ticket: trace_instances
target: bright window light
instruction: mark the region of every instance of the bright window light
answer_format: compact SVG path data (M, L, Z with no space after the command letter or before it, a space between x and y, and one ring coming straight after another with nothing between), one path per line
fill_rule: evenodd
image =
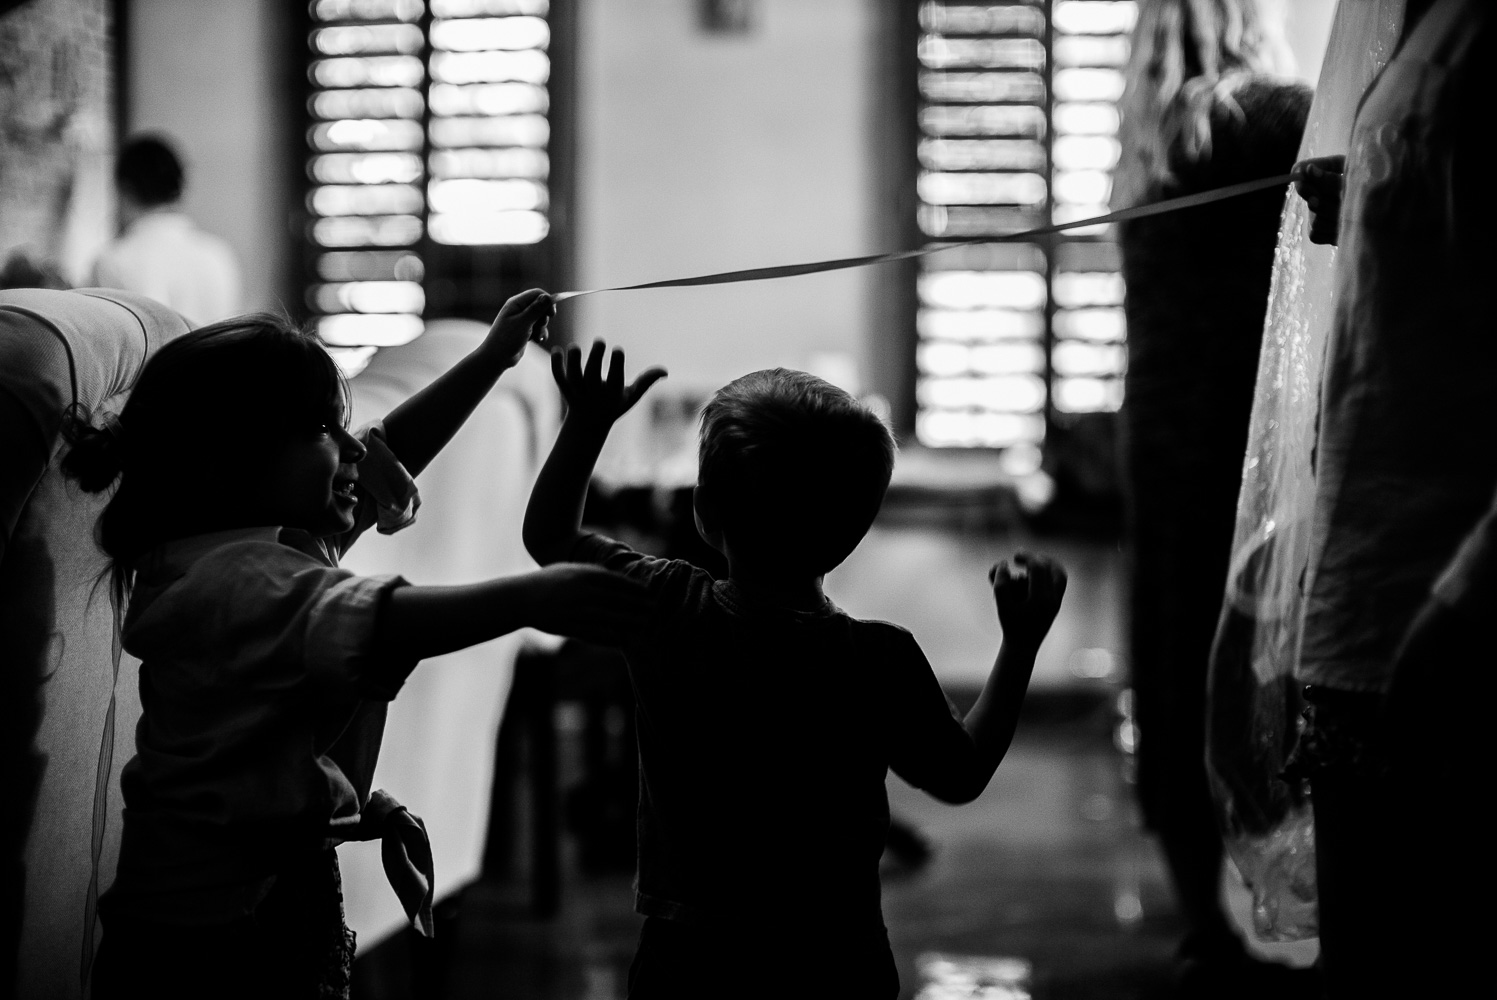
M362 313L409 313L420 314L424 307L424 292L420 283L415 281L363 281L326 284L314 287L312 295L316 308L323 313L353 312Z
M1061 0L1054 5L1053 22L1056 30L1069 34L1126 34L1131 31L1137 17L1137 3L1118 0L1095 2L1083 2L1079 0Z
M550 62L546 53L536 50L511 52L435 52L431 59L431 75L435 82L461 84L490 82L517 81L544 84L549 79Z
M1053 320L1056 336L1099 342L1119 342L1124 339L1126 328L1124 313L1121 308L1058 309ZM1061 294L1057 289L1057 298Z
M313 82L320 87L333 88L372 87L418 87L425 78L421 60L414 56L378 56L367 57L330 58L313 62L309 71Z
M1010 342L977 346L971 350L970 361L972 370L979 373L991 375L1024 374L1038 374L1043 372L1045 364L1045 353L1040 344L1031 342Z
M922 444L933 447L1005 447L1021 443L1034 443L1044 439L1044 420L1037 416L1017 414L930 410L920 414L917 418L916 429L917 437Z
M1111 225L1087 222L1108 213L1112 173L1119 159L1117 102L1122 97L1130 36L1139 8L1133 0L1056 0L992 4L927 0L918 6L922 34L913 52L919 129L916 225L931 240L1000 236L1051 223L1088 223L1059 234L1043 247L961 245L919 261L916 289L917 436L927 446L1021 449L1012 453L1036 456L1051 413L1114 410L1121 399L1126 334L1122 280Z
M927 32L965 34L1028 34L1038 36L1043 34L1045 25L1043 12L1019 4L996 5L947 5L936 3L924 3L920 10L921 27Z
M338 217L318 219L312 224L311 235L314 242L323 246L397 246L415 243L421 236L422 222L417 216L385 216L381 217Z
M378 350L376 346L346 347L327 346L327 350L345 379L351 379L363 372Z
M422 144L423 132L420 122L402 119L347 119L313 125L309 134L309 142L315 150L333 152L349 150L382 151L420 150Z
M1108 136L1090 135L1061 135L1054 138L1053 155L1055 167L1059 170L1079 170L1083 169L1110 170L1115 166L1119 158L1120 146L1116 139Z
M1066 171L1055 174L1054 187L1057 202L1076 204L1102 205L1107 202L1111 188L1111 174L1105 171L1089 170L1087 171Z
M490 180L458 179L431 182L427 195L433 213L458 214L473 213L477 214L521 210L538 210L547 207L547 191L545 186L529 180Z
M420 316L393 314L358 314L344 313L319 317L317 321L317 331L320 338L329 345L348 347L357 346L391 347L407 343L419 337L424 330L424 324Z
M1114 272L1071 272L1056 275L1053 286L1055 302L1058 307L1065 308L1106 305L1121 305L1124 297L1124 285L1121 274Z
M406 250L390 251L382 250L362 251L336 251L323 253L317 261L317 273L322 280L332 282L346 281L397 280L419 282L424 276L424 264L414 252Z
M1056 66L1091 66L1122 67L1127 61L1129 49L1128 38L1122 37L1063 36L1055 39L1052 50Z
M422 47L422 35L419 26L411 24L385 24L381 25L358 25L321 28L312 32L312 46L317 52L335 56L374 53L419 53Z
M1039 339L1044 333L1044 315L1037 311L1021 311L1005 309L950 310L940 309L921 309L917 315L917 330L922 338L975 342L1027 338Z
M545 16L549 11L549 0L432 0L432 12L437 17L471 17L495 15L526 15Z
M1056 131L1060 134L1113 135L1118 131L1119 117L1116 107L1109 103L1092 103L1088 104L1064 104L1056 106L1053 116Z
M431 142L434 146L445 148L484 146L500 146L545 147L549 138L549 123L543 115L515 115L490 118L433 118L430 123Z
M420 156L407 153L370 153L366 154L331 154L312 157L310 168L313 178L321 183L339 184L354 183L364 184L409 183L420 179L422 171Z
M1045 166L1045 151L1042 143L1029 140L995 139L923 139L918 146L919 161L926 167L941 170L1001 169L1010 170L1043 170Z
M1119 70L1092 68L1068 68L1056 71L1053 82L1054 94L1058 100L1071 101L1117 101L1122 95L1125 83L1123 75Z
M919 346L917 354L917 366L920 372L930 376L951 377L971 374L995 376L1022 375L1033 375L1041 373L1044 367L1044 351L1039 343L1019 341L970 347L964 344L940 341L928 341ZM947 401L935 405L960 405ZM1023 409L1033 408L1026 403Z
M430 35L433 47L440 50L467 52L489 50L503 50L544 49L550 41L549 26L543 17L512 17L433 21Z
M428 221L432 238L441 243L459 245L529 244L539 242L549 232L549 224L545 214L535 211L514 211L466 215L433 214Z
M922 404L935 409L955 409L994 410L1009 413L1031 413L1043 408L1045 396L1044 380L1030 374L979 378L927 378L920 381L917 387L917 398Z
M917 351L917 367L922 373L935 376L951 376L965 374L970 370L970 349L964 345L945 342L928 342L920 345Z
M1007 207L956 206L923 205L917 211L917 223L925 234L935 237L951 237L988 236L997 234L1017 232L1041 224L1029 208Z
M433 178L522 178L545 179L549 172L549 156L542 150L527 148L512 148L490 149L477 148L432 151L430 158L430 171Z
M1044 80L1039 74L1026 72L923 72L920 76L921 96L933 101L988 102L1002 101L1039 102L1044 98Z
M315 0L311 8L314 19L320 22L347 20L369 21L392 20L411 22L419 20L424 8L421 0Z
M919 43L919 57L922 64L930 68L1010 68L1036 71L1042 69L1045 63L1044 45L1037 40L1024 38L983 39L949 38L941 36L927 35Z
M320 91L309 100L309 108L314 117L325 119L403 118L420 118L424 109L424 102L418 90L401 88L372 88L364 89Z
M998 307L1021 310L1043 308L1046 298L1045 282L1042 275L1030 272L983 272L950 271L927 273L920 277L917 287L920 300L929 305L951 309Z
M1085 412L1112 411L1118 409L1122 403L1123 391L1122 381L1114 379L1077 378L1060 378L1055 382L1055 406L1063 412Z
M932 136L1000 135L1037 138L1045 135L1045 117L1043 111L1036 107L1020 105L996 105L956 106L943 105L925 108L920 114L920 124L923 131Z
M527 113L545 114L550 106L546 88L534 84L513 82L508 83L459 86L450 84L436 84L431 89L430 98L433 114L443 116L484 115L505 115Z
M1056 343L1052 352L1052 360L1056 373L1065 376L1121 375L1126 365L1124 350L1121 345L1104 345L1065 340Z
M1045 178L1035 173L927 173L920 177L917 189L921 199L932 204L976 204L993 203L1030 205L1045 201L1047 191Z
M412 185L323 185L313 189L309 196L309 208L316 214L324 216L406 214L418 214L423 208L421 191Z

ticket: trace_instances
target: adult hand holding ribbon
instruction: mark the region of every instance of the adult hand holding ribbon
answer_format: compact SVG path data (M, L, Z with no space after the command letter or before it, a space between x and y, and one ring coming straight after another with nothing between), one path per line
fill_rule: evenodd
M1291 180L1290 174L1281 174L1120 210L1099 216L1048 225L1012 233L946 241L918 249L801 263L753 268L619 286L554 293L553 299L558 302L583 296L608 292L712 285L790 277L865 266L928 255L964 246L1022 241L1069 230L1148 217L1205 205L1276 187L1286 186Z

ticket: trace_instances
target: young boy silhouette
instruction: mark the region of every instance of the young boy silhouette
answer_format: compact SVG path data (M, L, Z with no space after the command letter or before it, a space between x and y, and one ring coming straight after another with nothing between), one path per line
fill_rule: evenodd
M583 362L579 348L553 354L553 370L569 409L533 492L524 523L525 546L542 565L565 560L595 563L644 582L656 605L647 625L624 648L635 695L641 772L636 909L646 918L629 979L630 998L813 995L893 998L900 988L883 921L878 867L889 819L885 782L888 769L947 803L968 803L983 790L1009 746L1038 648L1059 609L1067 578L1054 561L1022 553L989 572L1005 639L981 696L965 719L958 719L912 634L893 624L852 619L822 594L822 576L846 558L871 526L891 476L895 446L885 426L844 392L808 374L778 368L749 374L720 389L703 412L695 509L699 532L729 561L729 578L717 580L687 562L654 558L579 527L592 469L613 423L666 372L653 367L625 385L622 351L615 349L605 378L601 341ZM794 817L795 833L784 836L785 817Z

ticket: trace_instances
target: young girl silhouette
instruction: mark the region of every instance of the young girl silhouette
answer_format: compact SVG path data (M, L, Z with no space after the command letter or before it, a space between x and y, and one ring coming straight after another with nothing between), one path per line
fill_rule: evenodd
M105 931L94 973L94 997L346 996L354 941L345 929L335 843L383 837L387 872L418 928L430 931L430 852L421 823L371 784L388 704L419 661L529 626L606 643L619 640L647 603L640 586L594 567L564 566L464 586L414 587L399 577L361 577L338 567L339 557L365 528L395 531L412 522L419 500L413 480L459 428L504 370L518 362L529 338L544 339L551 297L532 290L508 300L479 348L384 419L355 434L346 430L347 390L332 359L314 338L271 316L247 316L195 330L167 344L148 362L122 414L98 427L77 421L63 469L89 491L116 489L99 522L98 540L111 560L115 597L125 609L121 643L142 661L137 753L121 774L125 816L117 879L99 903Z

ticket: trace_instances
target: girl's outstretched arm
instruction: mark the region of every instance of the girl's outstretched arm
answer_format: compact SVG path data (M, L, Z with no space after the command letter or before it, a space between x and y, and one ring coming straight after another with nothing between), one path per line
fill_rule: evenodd
M399 659L413 661L459 650L526 627L606 645L618 645L638 627L653 606L642 584L599 567L576 564L559 564L543 570L461 586L401 586L389 592L377 619L378 645Z
M455 434L503 373L519 362L529 339L543 339L546 323L556 310L551 295L535 288L511 297L503 306L480 347L390 413L384 421L386 443L412 476L419 474Z

